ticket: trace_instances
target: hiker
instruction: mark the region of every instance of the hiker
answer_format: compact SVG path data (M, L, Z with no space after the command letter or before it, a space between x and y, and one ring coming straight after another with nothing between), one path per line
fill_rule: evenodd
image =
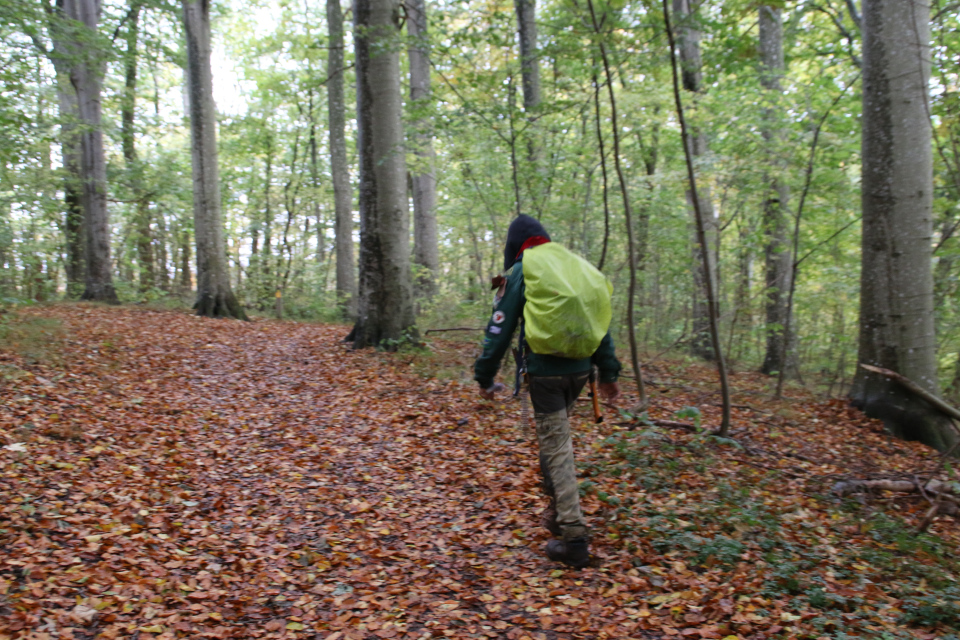
M619 394L617 379L621 367L609 332L611 288L602 274L581 258L557 245L547 246L551 238L538 220L521 214L509 226L504 252L504 276L493 281L498 286L491 318L487 325L482 355L475 362L475 379L481 387L480 396L490 401L505 386L493 381L516 328L520 326L520 362L525 364L529 392L534 409L543 487L550 501L541 523L555 537L546 546L546 555L551 559L579 569L589 563L588 530L580 506L569 419L576 400L596 366L599 370L599 392L605 399L614 400ZM570 287L581 300L575 300L589 315L606 313L602 319L593 321L594 342L566 351L562 350L563 336L578 332L576 328L554 336L544 324L564 322L582 323L575 313L566 312L561 319L544 314L537 315L532 290L533 278L568 271L572 266L583 271L592 287ZM525 284L523 261L525 251L528 256L528 284ZM557 353L574 353L581 356L586 348L586 357L565 357ZM540 256L550 259L554 255L553 269ZM548 274L533 273L535 266ZM603 290L596 294L597 281Z

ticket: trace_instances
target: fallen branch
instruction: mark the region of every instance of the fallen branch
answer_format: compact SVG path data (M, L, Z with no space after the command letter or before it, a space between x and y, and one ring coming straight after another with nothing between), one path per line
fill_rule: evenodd
M659 419L650 419L649 422L656 426L687 430L693 432L700 432L702 429L693 424L669 420Z
M844 496L855 493L875 491L893 491L905 493L919 493L925 496L929 494L943 501L948 501L960 506L960 488L957 484L935 480L931 480L924 484L911 480L877 479L875 480L852 480L837 482L833 487L833 491L840 496Z
M960 510L957 503L951 501L942 496L938 500L934 502L918 525L916 530L917 534L925 532L928 527L932 524L937 515L941 514L955 516Z
M648 419L644 421L622 421L615 423L619 426L623 426L628 427L631 431L643 426L653 426L676 429L685 430L694 433L700 432L702 428L698 429L695 425L691 424L667 420L653 419Z
M686 430L692 432L697 433L705 429L704 427L698 427L694 424L663 419L645 418L631 421L623 421L616 423L620 426L626 426L631 427L631 430L641 426L654 426ZM621 410L610 402L600 402L604 406L614 411L618 412ZM590 402L591 398L578 398L577 401L584 402Z

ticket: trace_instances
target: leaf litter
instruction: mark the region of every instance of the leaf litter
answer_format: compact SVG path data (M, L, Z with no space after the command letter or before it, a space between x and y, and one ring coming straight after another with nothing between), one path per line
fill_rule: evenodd
M840 477L927 477L958 481L930 449L893 439L840 401L823 401L797 390L786 401L771 401L764 376L737 374L732 440L719 440L679 418L715 425L719 411L710 368L673 362L648 368L654 407L645 416L611 415L597 426L585 401L573 420L584 507L593 530L594 566L575 572L545 559L535 438L515 400L479 401L468 371L475 345L435 340L428 350L392 354L352 350L342 342L344 327L265 321L246 323L205 319L182 313L58 304L20 312L61 321L65 333L56 363L36 362L10 351L0 353L0 639L93 638L499 638L539 640L565 638L955 638L960 624L956 519L938 515L923 535L914 531L929 506L920 495L833 496L829 487Z

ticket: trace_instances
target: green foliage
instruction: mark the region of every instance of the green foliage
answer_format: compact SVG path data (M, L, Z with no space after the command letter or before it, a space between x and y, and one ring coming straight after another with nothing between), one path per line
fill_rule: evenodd
M601 40L611 61L621 132L620 148L639 248L637 331L642 348L654 352L684 349L691 335L692 263L686 178L673 104L660 6L648 3L596 2L604 23L599 36L591 31L583 4L554 1L537 3L542 99L532 114L524 111L514 6L501 0L484 4L458 3L429 7L433 97L406 107L407 123L428 122L436 143L441 272L437 299L419 301L421 327L478 325L489 311L488 282L499 270L506 227L517 211L539 216L555 239L597 264L614 283L614 338L625 345L624 313L629 279L622 199L613 170L610 106L599 60ZM690 122L710 145L696 166L698 182L711 193L719 224L721 331L733 366L754 369L765 349L762 210L773 170L790 189L789 212L797 211L816 123L826 114L800 224L800 268L795 301L796 358L805 381L821 382L828 393L843 394L855 364L859 257L859 31L847 12L803 3L783 3L786 69L778 96L762 89L757 51L756 4L739 1L703 5L689 21L700 30L705 91L685 98ZM270 315L276 290L282 290L287 317L338 320L343 316L335 290L333 198L327 144L325 13L321 5L261 1L215 5L213 29L225 88L218 86L221 189L232 280L243 305ZM120 152L120 107L124 92L125 5L106 5L100 43L117 33L113 47L104 49L107 70L103 99L116 282L125 302L148 302L160 294L189 297L195 275L189 135L183 115L182 84L185 58L178 10L150 1L141 13L135 127L138 160L130 162ZM57 160L59 128L55 73L36 43L50 51L47 17L39 6L18 0L3 6L0 40L0 290L29 300L65 295L63 173ZM960 125L957 12L935 9L931 109L939 151L935 156L937 321L941 368L949 394L960 393L959 249L954 231L960 217L956 151ZM352 52L347 46L344 80L347 121L352 123L355 80ZM151 283L141 250L145 239L156 268ZM782 133L773 144L759 132L772 121ZM603 137L607 175L605 195L597 130ZM351 169L356 168L353 124L347 130ZM141 196L147 201L148 222L139 226ZM410 147L404 150L412 168L421 169ZM410 45L401 32L397 46Z
M936 595L922 595L915 597L906 598L904 604L904 611L900 619L902 623L920 626L934 626L940 624L960 630L960 607L957 603L960 599L960 590L954 587L946 592Z
M692 419L695 427L699 428L701 423L702 415L699 408L691 406L688 406L681 409L675 413L675 417L682 419Z
M63 335L63 330L59 321L24 312L16 307L16 303L11 299L5 299L0 307L0 351L15 353L22 357L28 364L56 361L59 357L59 345Z

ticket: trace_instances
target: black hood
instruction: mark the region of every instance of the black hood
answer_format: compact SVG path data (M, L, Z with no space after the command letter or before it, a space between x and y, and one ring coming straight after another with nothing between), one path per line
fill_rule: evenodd
M504 251L504 270L508 269L517 261L517 255L520 251L524 243L531 237L541 236L550 241L550 236L538 220L528 215L520 215L512 221L508 230Z

